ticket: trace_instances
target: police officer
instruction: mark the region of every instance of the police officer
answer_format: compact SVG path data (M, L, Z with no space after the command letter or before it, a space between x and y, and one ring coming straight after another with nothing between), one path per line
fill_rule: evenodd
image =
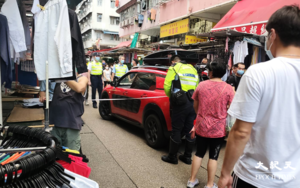
M96 90L98 90L99 98L100 100L103 87L102 75L103 71L103 67L101 62L100 61L100 54L96 52L95 51L92 55L92 60L89 64L88 67L88 71L90 75L90 78L89 85L93 86L92 87L92 94L93 108L97 108L96 94Z
M191 98L192 93L196 88L199 82L198 75L196 69L192 65L180 63L180 58L176 56L171 58L172 64L169 69L164 83L164 89L167 96L171 97L171 93L175 93L171 90L173 81L178 74L180 82L182 92L186 95L187 99L184 103L179 105L174 102L174 99L171 98L170 103L172 111L171 117L172 121L172 130L169 149L169 154L162 156L162 160L166 162L174 164L178 164L177 154L181 141L182 136L186 136L185 154L179 156L180 160L187 164L191 164L192 160L191 159L192 150L194 145L195 139L191 139L190 131L192 130L194 121L196 117L196 114L193 107L193 101Z
M115 81L119 79L121 77L128 72L128 68L127 65L124 64L124 56L120 55L122 56L119 56L119 63L114 65L113 69L112 74L111 80Z

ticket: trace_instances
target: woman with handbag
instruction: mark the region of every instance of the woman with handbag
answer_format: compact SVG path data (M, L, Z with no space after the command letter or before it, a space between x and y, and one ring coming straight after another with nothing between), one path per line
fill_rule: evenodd
M199 84L193 95L194 103L194 108L197 115L196 122L191 132L193 138L196 134L197 151L193 159L192 166L191 176L186 187L192 188L199 184L199 182L196 176L201 165L202 160L208 148L209 148L208 176L208 181L205 188L217 188L217 184L214 184L214 179L217 167L217 162L220 150L226 134L226 129L225 131L226 124L227 110L233 100L234 94L232 87L221 79L226 72L226 63L221 59L215 59L212 63L207 65L208 73L210 80L204 81Z

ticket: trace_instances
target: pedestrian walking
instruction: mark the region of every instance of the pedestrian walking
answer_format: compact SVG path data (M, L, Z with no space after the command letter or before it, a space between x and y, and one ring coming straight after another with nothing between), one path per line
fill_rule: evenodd
M235 69L235 73L232 75L228 77L226 82L232 86L235 91L237 91L240 81L245 71L245 64L243 63L238 63L234 65Z
M181 141L183 135L187 136L186 137L185 153L179 156L180 160L187 164L191 164L191 158L192 150L194 145L195 139L191 138L190 132L193 127L193 123L196 117L195 110L194 112L193 105L192 94L198 85L199 81L196 69L192 65L188 64L182 64L179 57L176 56L171 59L174 63L169 69L166 76L164 84L164 90L166 94L170 99L170 103L172 107L172 112L171 116L172 120L172 131L170 139L169 154L162 156L162 160L166 162L174 164L178 164L178 160L177 155L178 151Z
M285 6L274 13L270 18L266 27L268 34L266 38L265 47L266 52L270 59L269 61L251 66L242 78L238 89L228 112L229 114L237 119L229 134L221 175L218 184L219 188L231 187L236 188L295 188L300 186L300 165L299 161L300 151L300 115L299 117L300 105L299 97L300 89L300 11L299 5L292 5L290 6Z
M201 165L203 157L204 157L208 148L209 148L209 159L207 167L208 171L208 180L205 188L217 188L216 184L214 184L214 179L217 167L217 162L220 150L226 134L225 126L226 124L227 110L234 96L234 92L229 84L220 80L226 72L226 65L224 60L216 58L213 62L207 65L210 80L200 82L193 96L194 102L194 108L197 115L196 123L191 132L193 139L196 133L197 151L193 159L192 165L191 176L187 183L187 187L192 188L196 186L199 182L196 176Z
M98 91L99 99L101 99L101 96L103 88L103 82L102 77L103 69L102 64L100 61L100 54L96 52L95 51L92 55L92 62L89 63L88 69L90 76L90 80L89 85L93 86L92 87L92 94L93 108L97 108L96 93L97 89Z
M128 68L127 65L124 64L124 58L125 60L124 56L120 55L122 56L119 56L119 64L115 64L113 69L112 74L111 80L115 81L122 77L122 76L128 72Z

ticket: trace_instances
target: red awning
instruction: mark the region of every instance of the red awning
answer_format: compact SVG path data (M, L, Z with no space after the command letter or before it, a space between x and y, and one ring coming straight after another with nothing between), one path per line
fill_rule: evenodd
M108 48L110 49L105 49L93 51L96 52L104 52L114 50L118 48Z
M299 3L299 0L242 0L237 2L235 6L225 15L211 31L213 32L228 29L232 29L241 32L253 34L261 35L265 34L266 30L266 24L271 15L277 10L281 8L286 5L290 5L294 4Z
M132 41L132 40L128 41L127 41L119 43L116 47L116 48L127 47L131 45Z

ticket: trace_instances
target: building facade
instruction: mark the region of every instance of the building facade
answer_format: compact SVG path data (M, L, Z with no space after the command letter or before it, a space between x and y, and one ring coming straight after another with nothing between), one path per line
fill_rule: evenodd
M108 48L114 47L120 43L119 32L119 25L120 21L118 12L116 14L115 0L84 0L76 7L76 13L77 13L82 35L85 50L107 49Z
M121 38L128 39L132 38L132 35L137 32L143 37L138 41L145 43L152 43L156 42L161 43L169 43L173 45L186 44L190 44L193 42L199 42L202 40L196 37L197 33L209 32L216 23L236 4L237 0L120 0L119 6L116 12L120 14L120 27L119 34ZM188 29L182 29L187 25ZM162 32L166 32L163 35ZM139 46L143 48L143 45Z

